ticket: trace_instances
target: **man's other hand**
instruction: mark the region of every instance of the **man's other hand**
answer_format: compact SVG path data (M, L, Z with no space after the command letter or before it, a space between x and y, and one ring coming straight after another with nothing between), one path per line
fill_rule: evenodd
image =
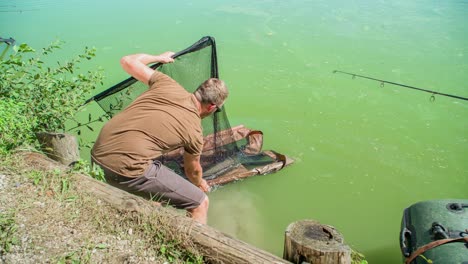
M210 191L211 189L211 188L207 183L205 179L202 179L199 185L198 186L202 191L206 193Z

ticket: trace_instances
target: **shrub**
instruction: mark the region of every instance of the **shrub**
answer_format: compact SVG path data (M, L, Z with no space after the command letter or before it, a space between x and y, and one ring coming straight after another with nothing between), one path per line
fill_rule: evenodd
M32 127L34 126L35 120L29 120L22 114L25 110L26 106L25 104L20 102L18 103L13 100L9 99L2 99L0 102L0 152L5 152L10 150L24 143L28 144L33 141L32 132Z
M79 66L84 60L91 60L95 55L95 49L86 47L83 53L65 62L58 61L55 67L49 66L44 62L44 58L60 48L63 42L57 41L38 52L26 44L22 44L14 47L15 52L6 59L0 59L0 101L6 101L2 103L2 121L2 132L6 132L2 137L2 141L8 149L17 145L22 140L28 140L34 137L36 132L64 132L66 121L73 119L80 107L90 95L91 91L95 90L102 82L103 77L101 69L81 73ZM29 120L29 124L23 123L24 119Z

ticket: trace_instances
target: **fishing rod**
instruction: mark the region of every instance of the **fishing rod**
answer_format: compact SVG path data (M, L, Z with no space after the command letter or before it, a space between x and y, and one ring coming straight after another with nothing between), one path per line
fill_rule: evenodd
M430 90L420 88L403 84L393 82L370 77L356 74L337 70L334 70L333 73L340 73L344 74L351 75L353 79L356 77L367 79L380 82L381 83L381 87L383 87L385 83L403 87L420 91L427 92L432 94L431 98L431 102L435 100L435 96L433 95L440 95L458 99L468 101L468 98L455 95L448 94Z

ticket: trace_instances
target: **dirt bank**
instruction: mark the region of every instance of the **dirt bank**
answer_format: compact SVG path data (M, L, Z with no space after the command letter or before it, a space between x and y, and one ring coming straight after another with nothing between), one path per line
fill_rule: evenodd
M168 220L158 215L151 219L143 219L135 214L120 212L100 200L77 191L80 184L70 173L53 170L48 170L32 164L25 164L20 155L0 157L0 222L2 235L0 253L0 263L188 263L202 263L202 257L186 238L176 236L164 227L164 222Z

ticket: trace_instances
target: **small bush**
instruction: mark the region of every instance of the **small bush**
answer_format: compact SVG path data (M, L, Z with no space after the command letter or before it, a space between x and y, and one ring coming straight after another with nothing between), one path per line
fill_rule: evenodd
M26 104L21 102L15 102L14 100L7 98L0 100L0 152L5 152L10 150L23 144L28 144L32 142L34 137L33 136L32 129L34 126L35 120L33 119L28 120L28 118L23 114L26 108Z
M23 140L28 140L35 137L35 133L44 131L51 132L64 132L67 120L73 120L80 107L90 95L102 82L103 76L101 70L82 72L79 67L84 60L91 60L95 55L95 49L86 47L83 53L67 61L62 62L58 61L55 66L47 65L43 59L61 47L62 42L58 41L38 52L26 44L22 44L14 47L15 52L6 59L0 59L0 101L3 101L0 115L2 116L2 129L8 132L15 132L16 138L11 134L6 135L2 142L7 149L12 148ZM29 125L22 121L29 120ZM15 104L15 108L10 107Z

